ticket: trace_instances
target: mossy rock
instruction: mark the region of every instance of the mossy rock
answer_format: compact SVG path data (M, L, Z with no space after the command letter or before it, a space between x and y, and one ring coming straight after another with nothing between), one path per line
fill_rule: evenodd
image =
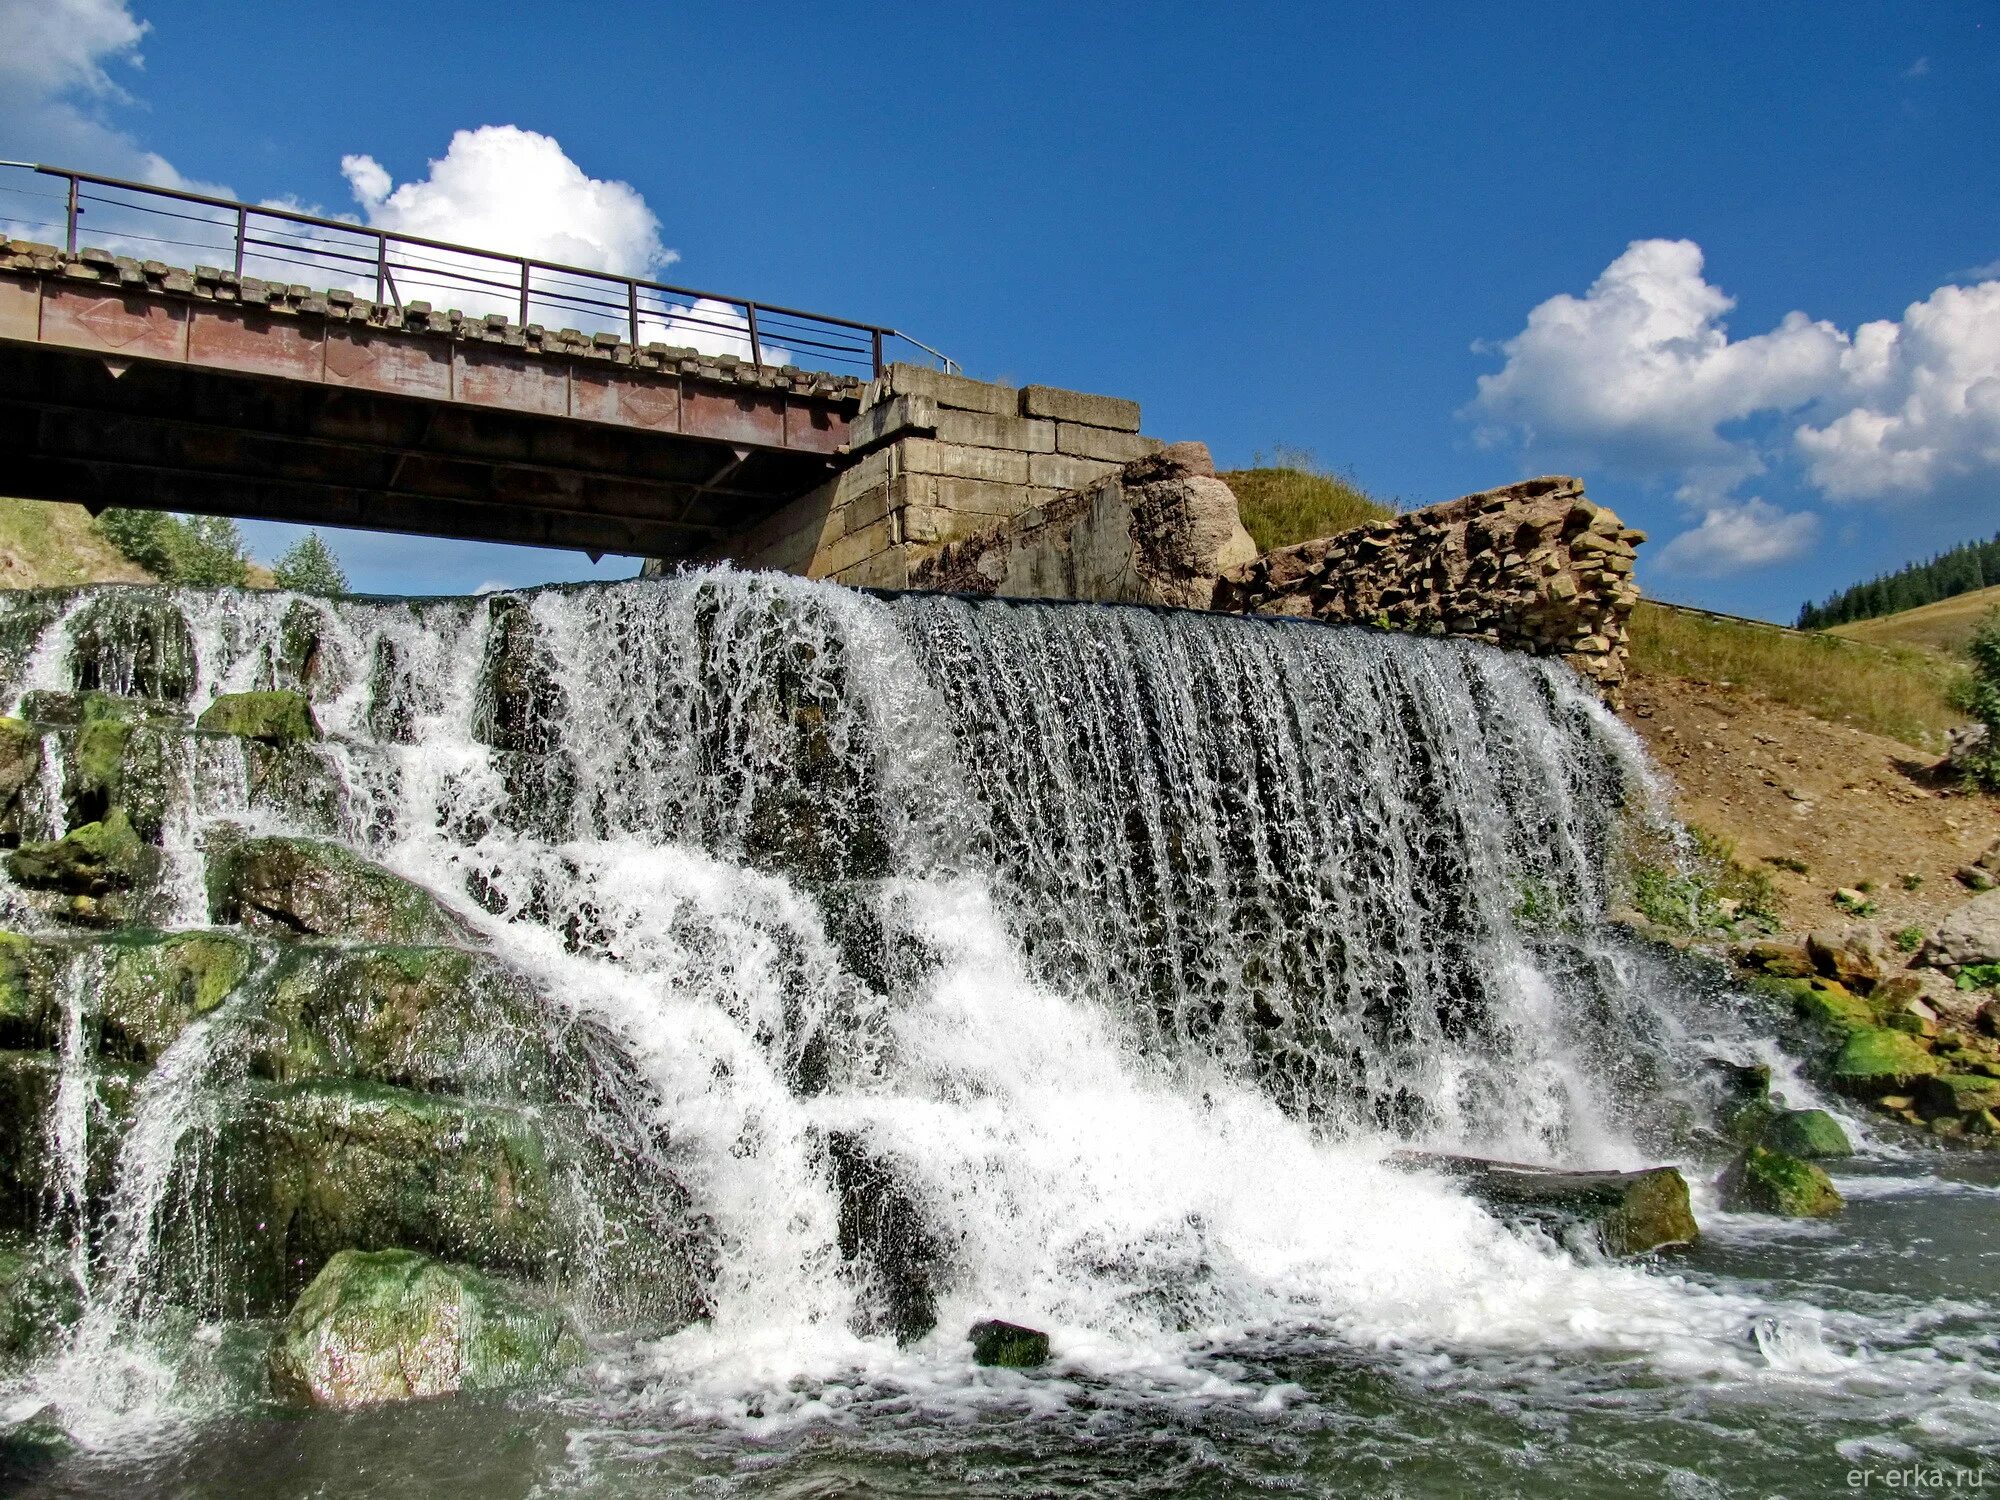
M1839 1212L1845 1202L1823 1170L1814 1164L1763 1145L1752 1147L1725 1172L1721 1185L1725 1207L1738 1212L1753 1212L1789 1217L1827 1217Z
M310 936L402 945L461 944L477 941L469 928L424 889L330 842L289 838L251 838L210 853L208 875L209 905L214 920Z
M39 689L25 693L22 702L21 716L32 724L57 728L72 728L101 720L139 721L168 714L159 704L100 691L74 692Z
M531 1011L531 998L519 981L484 957L455 948L389 947L300 953L274 979L263 1010L270 1025L252 1055L252 1067L264 1076L289 1082L318 1078L354 1078L424 1091L525 1103L550 1103L557 1097L551 1074L563 1061Z
M0 836L18 839L20 835L23 794L38 778L41 766L41 734L35 727L18 718L0 717Z
M1978 1117L1982 1112L2000 1111L2000 1080L1986 1075L1957 1072L1941 1072L1919 1081L1915 1090L1916 1108L1927 1119L1954 1116Z
M1626 1187L1618 1202L1598 1219L1599 1240L1608 1255L1623 1257L1694 1244L1699 1236L1685 1180L1676 1168L1661 1168L1637 1174L1637 1180Z
M1457 1180L1471 1196L1505 1221L1538 1225L1555 1233L1587 1233L1606 1254L1622 1257L1691 1245L1700 1238L1685 1180L1677 1168L1661 1167L1632 1172L1576 1170L1530 1166L1441 1153L1402 1151L1391 1158L1399 1163L1443 1172Z
M56 891L73 896L96 898L131 889L151 877L157 866L157 854L138 837L123 809L113 809L102 821L85 824L56 841L25 843L7 855L7 870L18 883L32 889Z
M74 1322L81 1312L80 1292L49 1240L14 1240L0 1244L0 1369L19 1366L52 1348L63 1329Z
M969 1334L975 1364L988 1367L1025 1369L1038 1367L1046 1363L1050 1355L1050 1339L1046 1333L1002 1320L993 1319L973 1324Z
M215 1010L249 974L255 955L247 943L228 934L197 932L165 936L125 935L106 946L106 971L97 995L99 1055L144 1067L154 1062L192 1021Z
M0 1153L0 1230L35 1234L47 1226L58 1180L51 1154L50 1116L61 1077L61 1059L47 1052L0 1051L0 1141L7 1145ZM84 1189L94 1213L109 1201L119 1144L130 1120L135 1078L130 1069L107 1063L91 1067L86 1096L89 1159L86 1164Z
M201 731L250 739L276 746L288 746L316 740L321 736L309 702L303 694L287 690L237 692L216 697L199 715L194 726Z
M1844 1130L1836 1119L1825 1110L1787 1110L1776 1114L1762 1133L1759 1143L1771 1149L1805 1160L1842 1158L1853 1155L1853 1148Z
M198 669L192 634L172 595L162 589L108 589L78 610L68 622L69 658L73 687L79 691L98 691L174 704L184 704L193 690Z
M261 1316L280 1310L332 1255L351 1249L402 1245L487 1269L534 1277L550 1274L573 1235L556 1205L557 1186L542 1125L528 1112L448 1100L407 1090L356 1083L315 1082L297 1085L254 1084L239 1094L212 1130L182 1149L163 1263L187 1284L175 1285L176 1297L212 1314Z
M272 745L256 739L243 742L248 779L249 802L252 808L272 810L282 815L287 824L329 838L341 832L345 793L338 773L324 748L317 744Z
M61 965L61 954L52 945L18 934L0 930L0 1048L15 1050L50 1050L59 1045L59 1020L53 994L55 976Z
M1864 1025L1851 1030L1829 1070L1830 1081L1844 1092L1865 1097L1907 1092L1920 1080L1942 1071L1938 1061L1919 1039L1889 1028Z
M333 1257L292 1307L269 1354L269 1370L273 1394L303 1406L346 1409L465 1391L509 1387L552 1375L580 1360L584 1346L565 1317L542 1299L474 1270L401 1249L343 1252Z
M1797 1014L1837 1037L1843 1037L1856 1030L1878 1026L1880 1018L1876 1007L1834 980L1821 978L1805 979L1762 977L1753 982L1753 988L1785 1000Z

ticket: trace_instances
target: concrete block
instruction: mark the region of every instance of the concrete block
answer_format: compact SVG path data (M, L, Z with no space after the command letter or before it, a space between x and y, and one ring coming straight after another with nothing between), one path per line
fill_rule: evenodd
M1068 422L1059 422L1057 432L1057 452L1080 457L1123 464L1158 451L1162 445L1159 440L1137 434Z
M897 363L891 365L867 387L862 404L863 411L899 396L923 396L944 408L1003 416L1019 414L1019 393L1015 387L982 382L920 366Z
M857 531L885 519L891 510L892 487L886 482L876 486L847 504L845 531Z
M1053 453L1030 454L1030 479L1033 484L1051 486L1064 490L1078 489L1120 469L1120 464Z
M977 479L937 477L931 502L940 508L998 518L1012 517L1035 501L1038 495L1051 495L1053 491L1037 490L1025 485L996 483Z
M902 535L906 542L927 545L939 545L994 528L1005 523L1002 517L950 510L938 507L917 505L906 508L902 513Z
M895 473L894 447L881 447L870 453L841 472L834 481L834 495L837 500L850 499L888 482Z
M931 433L937 429L938 405L927 396L901 396L864 410L851 421L848 428L847 445L851 452L858 452L875 446L895 436L910 432Z
M1137 432L1140 426L1140 408L1137 402L1035 385L1021 389L1019 410L1023 416L1047 418L1126 432Z
M886 518L862 529L850 532L820 549L812 559L808 571L808 577L823 578L837 574L881 552L897 539L893 532L894 520Z
M910 559L914 548L897 543L869 558L843 571L832 580L849 587L897 589L908 588L910 580Z
M939 441L967 446L1009 449L1034 453L1054 453L1055 447L1056 423L1049 421L959 411L939 410L936 434Z
M1028 454L1003 448L969 447L919 438L909 438L897 444L893 450L899 472L923 473L1024 486L1028 481Z

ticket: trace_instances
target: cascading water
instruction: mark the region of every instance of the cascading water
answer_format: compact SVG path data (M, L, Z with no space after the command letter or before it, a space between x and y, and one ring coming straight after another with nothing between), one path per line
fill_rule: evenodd
M1753 1045L1737 1009L1606 925L1622 823L1657 816L1651 775L1631 735L1561 667L1476 646L1304 624L1110 608L874 598L795 580L725 573L429 603L131 591L16 597L0 629L17 704L88 690L202 706L214 693L293 687L310 695L324 738L293 757L147 720L166 788L152 825L162 872L143 919L177 929L210 921L203 871L234 841L268 834L333 839L440 896L532 1010L497 1049L433 1070L453 1097L512 1105L498 1053L574 1050L577 1069L540 1110L583 1109L583 1135L624 1159L696 1288L679 1316L647 1319L611 1291L618 1216L573 1184L557 1280L601 1337L575 1402L562 1488L645 1468L656 1428L774 1440L872 1410L885 1430L1063 1408L1122 1431L1141 1410L1269 1412L1311 1403L1272 1350L1308 1348L1307 1362L1367 1360L1416 1387L1476 1366L1503 1410L1539 1372L1605 1356L1647 1390L1690 1380L1753 1385L1781 1365L1837 1383L1858 1368L1820 1334L1893 1341L1778 1289L1608 1263L1498 1222L1445 1178L1388 1161L1404 1145L1599 1167L1672 1159L1687 1150L1703 1057ZM200 1102L258 1084L259 1015L287 992L264 954L225 1003L179 1031L138 1087L95 1246L119 1274L96 1282L69 1345L19 1383L95 1435L131 1393L79 1374L201 1282L191 1316L231 1316L226 1272L174 1270L175 1257L226 1263L231 1226L202 1218L230 1110ZM995 1314L1050 1330L1062 1375L1036 1390L968 1364L964 1328ZM77 1216L90 1196L77 1122L89 1057L80 992L62 1048L58 1140ZM1896 1387L1987 1408L1987 1355L1894 1360ZM862 1189L892 1198L911 1227L900 1248L866 1242L852 1201ZM68 782L44 772L38 817L59 822Z

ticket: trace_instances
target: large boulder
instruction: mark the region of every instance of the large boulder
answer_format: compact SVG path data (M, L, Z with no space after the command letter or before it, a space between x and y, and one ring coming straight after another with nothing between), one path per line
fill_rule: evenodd
M1936 926L1920 951L1917 961L1934 967L1949 969L2000 962L2000 889L1975 895L1947 914Z
M341 1409L520 1384L558 1371L580 1359L583 1346L565 1317L544 1301L492 1277L408 1250L344 1251L331 1259L293 1305L271 1350L268 1365L273 1393L302 1405Z
M1858 1026L1849 1031L1829 1070L1828 1080L1844 1093L1862 1097L1875 1097L1906 1092L1921 1079L1941 1071L1937 1059L1919 1038L1902 1031L1880 1026Z
M872 1151L857 1134L836 1131L827 1137L828 1164L839 1202L838 1237L840 1249L860 1285L860 1333L889 1333L905 1344L928 1333L936 1323L937 1280L945 1265L943 1242L931 1226L919 1200L908 1189L895 1162Z
M1631 1172L1558 1169L1437 1153L1404 1151L1391 1158L1399 1163L1445 1172L1502 1219L1536 1223L1560 1230L1578 1226L1591 1233L1605 1253L1620 1257L1694 1244L1700 1234L1691 1210L1686 1182L1677 1168L1663 1167Z
M1872 936L1866 929L1856 928L1845 932L1815 931L1807 938L1806 949L1817 971L1857 994L1867 995L1881 978L1882 969Z
M210 853L208 883L211 915L217 921L320 937L389 944L465 944L476 940L470 928L423 888L365 860L338 845L315 840L265 837L240 840Z
M1845 1202L1823 1170L1814 1164L1763 1145L1752 1146L1728 1168L1720 1183L1725 1207L1732 1211L1764 1213L1787 1217L1827 1217L1839 1212Z
M196 720L197 730L255 740L283 747L319 738L319 730L308 700L301 693L285 690L228 693L215 698Z
M1844 1130L1835 1118L1824 1110L1808 1109L1804 1110L1787 1110L1777 1114L1762 1131L1758 1144L1803 1160L1840 1158L1853 1155L1853 1148Z

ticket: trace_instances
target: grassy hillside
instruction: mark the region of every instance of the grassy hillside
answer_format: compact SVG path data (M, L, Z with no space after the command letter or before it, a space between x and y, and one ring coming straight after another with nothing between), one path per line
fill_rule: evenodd
M87 510L77 505L0 497L0 587L17 588L72 586L92 582L152 582L154 576L125 558L98 533Z
M1237 496L1242 522L1260 550L1268 550L1393 517L1398 507L1374 498L1347 479L1318 465L1309 454L1282 449L1268 458L1259 453L1250 468L1220 474Z
M1745 688L1829 722L1849 724L1934 753L1942 750L1947 730L1967 722L1947 701L1947 691L1961 668L1940 654L1903 645L1881 645L1824 632L1804 632L1732 622L1642 602L1634 610L1630 633L1632 670L1642 677L1669 677ZM1899 616L1866 623L1885 626Z
M154 574L129 560L100 533L86 510L80 505L0 497L0 588L67 587L90 583L117 582L145 583L159 581ZM270 569L253 561L248 568L248 587L269 588L275 583Z
M1830 627L1833 634L1878 645L1915 648L1947 654L1961 652L1986 614L2000 607L2000 584L1951 597L1891 615Z

